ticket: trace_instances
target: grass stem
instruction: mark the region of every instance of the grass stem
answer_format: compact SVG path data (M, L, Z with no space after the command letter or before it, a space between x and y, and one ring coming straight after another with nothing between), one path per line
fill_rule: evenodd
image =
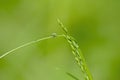
M49 39L57 37L63 37L65 35L58 35L54 33L50 36L46 37L35 40L24 44L13 49L7 52L0 56L0 60L1 59L13 52L24 47L31 45L35 43Z

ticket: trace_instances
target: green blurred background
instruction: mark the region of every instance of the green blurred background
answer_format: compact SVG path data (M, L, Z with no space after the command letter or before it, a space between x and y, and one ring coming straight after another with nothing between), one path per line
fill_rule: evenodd
M59 34L63 33L60 27L59 27L56 19L59 18L67 27L71 35L75 37L79 44L84 55L89 68L93 76L94 80L119 80L120 70L120 0L0 0L0 55L18 46L28 42L34 40L47 36L51 35L51 33L55 32ZM76 76L81 80L83 80L83 75L78 67L75 62L74 57L71 52L71 48L67 42L64 38L56 38L54 39L46 40L26 47L18 50L0 60L0 80L74 80L69 76L65 73L67 72L71 73Z

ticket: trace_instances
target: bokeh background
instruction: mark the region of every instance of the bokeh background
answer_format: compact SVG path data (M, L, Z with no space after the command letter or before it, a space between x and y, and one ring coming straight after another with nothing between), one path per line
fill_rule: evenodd
M62 34L63 32L59 26L56 19L59 18L65 25L68 29L71 35L75 37L79 44L82 51L84 55L89 68L93 76L94 80L119 80L120 72L120 0L0 0L0 55L14 48L30 41L34 40L51 35L54 31L58 34ZM69 76L65 73L67 72L71 73L77 77L81 80L83 80L83 75L78 67L75 62L74 57L71 52L71 48L67 42L64 38L56 38L54 39L46 40L20 49L1 59L0 60L0 80L74 80Z

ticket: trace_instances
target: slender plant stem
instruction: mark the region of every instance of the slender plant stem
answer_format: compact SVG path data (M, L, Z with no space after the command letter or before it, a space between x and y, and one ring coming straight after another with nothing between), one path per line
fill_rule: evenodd
M13 49L7 52L0 56L0 60L1 59L13 52L17 50L30 45L35 43L49 39L57 37L64 37L64 35L58 35L55 33L54 33L50 36L46 37L35 40L24 44Z

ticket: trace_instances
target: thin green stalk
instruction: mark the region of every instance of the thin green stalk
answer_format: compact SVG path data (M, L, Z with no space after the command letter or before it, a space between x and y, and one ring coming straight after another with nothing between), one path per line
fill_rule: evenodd
M75 80L80 80L72 74L67 72L66 73L66 74L73 78Z
M58 35L55 33L51 34L53 35L47 37L41 38L37 40L32 41L22 45L15 48L7 52L0 56L0 60L1 59L13 52L17 50L30 45L41 41L53 38L58 37L63 37L65 35Z

